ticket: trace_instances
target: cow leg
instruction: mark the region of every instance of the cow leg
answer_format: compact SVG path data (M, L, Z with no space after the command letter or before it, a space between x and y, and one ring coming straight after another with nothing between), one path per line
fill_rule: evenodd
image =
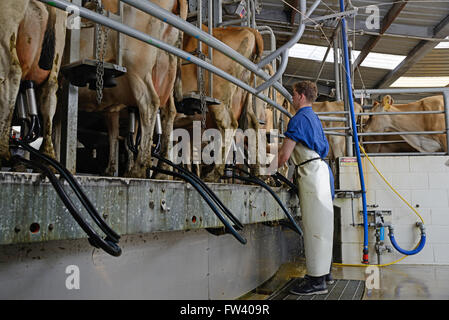
M40 110L42 115L43 121L43 140L41 148L42 152L51 158L56 159L56 156L52 140L52 121L56 110L57 98L56 94L58 87L58 83L50 78L43 86L40 91Z
M248 117L248 128L251 129L255 130L256 138L256 144L255 148L256 152L256 163L254 164L249 163L249 168L251 173L255 176L259 176L260 174L260 165L261 167L260 161L259 146L261 142L260 140L259 142L259 130L260 128L258 120L251 107L248 105L247 115ZM252 148L248 145L248 153L249 153ZM248 154L248 158L250 158L250 155Z
M141 138L141 142L138 148L138 155L133 165L126 174L127 177L143 178L147 178L147 170L151 165L151 154L153 134L157 112L160 106L160 101L152 82L151 75L148 75L144 80L132 74L129 75L130 84L130 88L132 88L134 96L136 100L140 115L141 131L142 135Z
M54 19L48 19L54 22L55 42L55 55L50 73L47 80L40 89L40 108L43 119L43 142L41 148L44 154L56 159L55 151L52 140L52 124L57 105L58 76L65 45L65 41L66 29L63 27L66 16L64 12L51 8L53 9L49 11L50 15L54 15Z
M171 144L170 137L173 130L173 125L176 114L176 109L173 96L171 93L169 100L168 106L161 108L162 135L161 140L161 151L160 153L163 158L168 159L170 151ZM167 170L171 170L171 167L164 163L159 162L157 167ZM169 178L168 176L160 173L156 173L155 178L160 179L168 180Z
M119 112L106 112L105 116L108 130L109 146L109 158L108 165L105 171L105 176L115 176L118 171L118 159L117 155L118 155L119 144L118 140L119 132Z
M209 109L215 119L217 126L217 128L220 132L222 139L222 159L221 163L216 163L211 171L204 177L204 181L209 182L216 182L223 176L225 167L225 162L230 151L231 145L230 141L225 141L226 138L230 139L234 137L235 131L238 127L238 122L232 117L232 111L220 105L216 107ZM226 129L231 130L233 134L226 136Z
M16 98L19 90L22 72L16 49L17 34L19 25L25 14L29 0L19 0L15 1L0 1L0 93L0 159L10 159L9 146L9 140L11 129L11 122L15 105Z

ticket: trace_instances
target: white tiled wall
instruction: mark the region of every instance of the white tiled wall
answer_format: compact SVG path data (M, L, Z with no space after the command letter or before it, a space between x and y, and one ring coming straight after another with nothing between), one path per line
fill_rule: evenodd
M427 239L425 247L420 253L406 258L398 263L405 264L449 264L449 156L402 156L400 157L376 157L370 158L378 169L395 189L418 211L425 221ZM392 210L392 216L385 217L386 221L391 222L395 229L395 239L404 250L412 250L420 240L420 232L414 223L420 220L412 210L393 192L374 169L367 159L363 158L363 166L365 179L367 205L379 205L377 209ZM363 243L363 226L351 226L353 220L351 206L351 199L335 199L335 205L342 207L342 235L343 263L359 264L361 262ZM340 166L340 174L339 178L341 190L360 190L360 184L357 165ZM370 263L377 264L377 257L374 247L375 240L374 229L369 228ZM364 222L360 212L362 208L362 199L354 199L354 217L356 225ZM393 252L382 255L382 263L389 263L404 256L393 248ZM386 229L386 244L392 246L387 235L388 231Z

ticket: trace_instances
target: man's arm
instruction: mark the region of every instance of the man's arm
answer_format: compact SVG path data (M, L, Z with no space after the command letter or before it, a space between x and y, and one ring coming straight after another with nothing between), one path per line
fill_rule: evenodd
M273 159L269 167L269 172L270 174L274 174L277 170L277 169L281 167L287 162L291 155L296 144L296 142L295 141L288 138L285 138L283 143L281 147L278 151L278 152L277 156Z

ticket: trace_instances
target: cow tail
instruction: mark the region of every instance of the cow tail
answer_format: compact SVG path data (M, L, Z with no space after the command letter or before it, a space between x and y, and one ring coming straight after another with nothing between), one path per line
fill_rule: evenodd
M264 48L263 43L263 39L261 35L258 31L254 29L250 29L254 35L255 37L255 50L252 61L257 64L260 60L261 60Z
M47 23L46 29L43 40L40 58L38 64L41 69L46 70L51 70L52 68L55 55L55 43L56 45L55 36L55 27L56 15L55 8L49 8L49 17Z
M179 15L181 19L185 20L187 19L188 7L187 0L178 0L179 6Z

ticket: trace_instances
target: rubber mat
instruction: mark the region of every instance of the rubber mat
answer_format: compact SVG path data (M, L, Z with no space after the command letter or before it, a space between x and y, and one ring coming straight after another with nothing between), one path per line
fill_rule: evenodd
M304 279L302 278L294 278L285 285L280 289L272 294L267 300L360 300L362 299L365 287L364 281L356 280L349 280L335 279L335 282L331 285L327 285L328 289L328 293L320 295L296 295L289 292L291 288L300 284Z

